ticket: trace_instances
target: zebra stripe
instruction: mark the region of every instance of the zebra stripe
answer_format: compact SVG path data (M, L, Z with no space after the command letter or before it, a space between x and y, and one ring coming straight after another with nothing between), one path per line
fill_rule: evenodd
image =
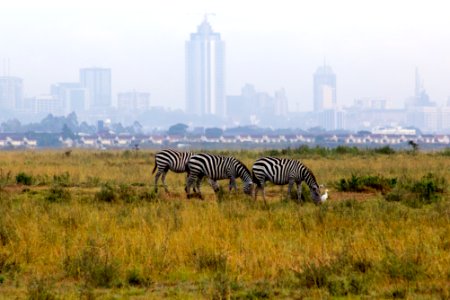
M193 184L196 183L196 190L200 195L200 184L201 180L204 176L208 177L210 183L216 192L218 188L217 180L230 179L229 188L237 190L235 179L240 177L244 184L244 192L247 194L251 194L253 184L251 174L248 168L239 160L233 157L221 156L203 153L194 155L191 157L188 163L188 179L186 185L186 192L189 198L190 194L190 189Z
M155 166L152 172L153 175L157 169L158 170L155 176L155 189L157 192L157 183L161 175L162 175L161 179L166 192L168 192L167 186L165 182L165 178L169 170L170 170L176 173L182 173L187 171L186 168L187 163L193 154L189 152L180 152L175 150L169 149L164 150L160 151L155 154Z
M266 203L264 187L266 181L269 181L277 185L282 185L289 184L288 192L289 196L294 183L297 183L297 195L299 202L301 199L301 184L303 180L309 186L312 198L316 203L320 203L320 190L315 177L311 170L300 162L292 159L271 157L264 157L255 161L252 168L253 180L256 185L255 195L254 196L256 201L258 189L262 189L263 193L263 198Z

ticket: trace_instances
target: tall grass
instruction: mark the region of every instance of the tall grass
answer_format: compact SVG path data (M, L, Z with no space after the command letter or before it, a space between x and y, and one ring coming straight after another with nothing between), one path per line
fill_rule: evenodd
M163 298L317 298L355 296L378 298L389 297L449 297L450 263L450 204L447 187L443 187L442 199L417 208L386 201L382 195L367 193L358 198L352 192L338 192L332 184L355 174L401 178L407 175L413 182L432 181L427 174L431 173L448 181L450 176L442 167L449 162L444 155L419 153L413 156L403 153L389 155L353 156L347 153L330 158L308 158L302 159L313 171L320 182L328 184L330 200L320 207L308 202L300 205L282 195L288 189L269 185L267 191L268 207L240 193L225 193L218 200L208 185L203 188L206 200L186 200L183 189L184 175L169 174L167 178L171 193L153 193L151 173L154 158L150 152L125 153L118 151L73 151L69 157L58 151L42 152L0 152L0 166L5 182L0 192L0 299L41 296L52 298L76 299L82 297ZM21 172L42 180L26 186L13 180ZM236 152L237 156L249 166L261 152Z

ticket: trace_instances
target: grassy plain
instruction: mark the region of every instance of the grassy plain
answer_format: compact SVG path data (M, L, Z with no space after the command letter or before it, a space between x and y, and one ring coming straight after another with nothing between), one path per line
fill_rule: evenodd
M171 173L166 177L171 194L153 192L154 153L147 151L89 151L75 150L70 153L51 151L0 151L0 299L158 299L163 298L192 299L329 298L333 297L376 298L405 298L450 299L450 208L449 189L446 184L450 182L450 157L447 153L420 153L400 152L388 154L369 152L308 152L282 151L262 152L255 151L223 152L239 157L249 168L257 157L268 154L298 158L314 172L319 182L327 186L330 196L327 203L317 206L308 201L298 204L285 195L287 187L269 186L267 191L269 206L264 206L260 197L256 203L242 193L242 185L238 179L240 191L236 194L225 191L216 197L209 186L203 185L204 201L197 199L187 200L184 194L184 175ZM339 190L339 180L359 176L375 176L413 182L411 191L404 198L415 197L414 182L422 182L428 173L439 179L444 186L436 198L424 202L398 201L387 201L385 193L373 188L360 192Z

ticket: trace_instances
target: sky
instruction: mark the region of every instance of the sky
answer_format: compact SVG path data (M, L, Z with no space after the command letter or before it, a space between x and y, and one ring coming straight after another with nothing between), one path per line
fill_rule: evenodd
M79 81L79 68L92 67L112 68L113 102L118 92L133 90L151 92L151 105L176 109L185 107L185 43L203 20L205 12L214 31L219 32L226 45L226 95L237 95L246 83L253 84L256 89L273 95L276 90L284 88L289 101L289 111L312 111L313 72L326 61L337 75L337 103L341 106L351 105L356 98L386 99L390 108L402 108L406 98L414 94L415 70L417 66L430 100L444 106L450 96L450 19L445 1L331 0L306 1L266 0L183 0L130 0L126 1L80 0L13 0L0 4L0 75L7 74L24 78L25 96L48 94L52 83Z

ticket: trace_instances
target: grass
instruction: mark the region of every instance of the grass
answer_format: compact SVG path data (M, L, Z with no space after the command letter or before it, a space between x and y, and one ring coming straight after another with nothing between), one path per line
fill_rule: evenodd
M226 299L363 297L378 298L450 298L450 211L449 190L445 183L450 181L448 156L437 153L375 152L355 154L353 149L341 149L329 156L306 155L295 153L274 153L301 159L329 189L330 198L325 205L317 206L308 201L300 205L286 197L287 187L267 186L268 207L245 196L240 181L238 194L224 191L218 202L210 187L203 186L204 200L186 200L183 187L185 176L170 173L167 177L170 193L153 191L151 171L155 160L151 152L93 151L73 150L69 156L62 151L28 151L0 152L0 299L20 298L41 299L117 298L148 299L172 298L193 299L203 298ZM249 166L265 151L229 152ZM353 176L364 188L360 190L338 190L341 179L350 180ZM395 193L400 201L385 201L389 193ZM420 198L420 206L407 204ZM392 187L392 178L398 179Z

